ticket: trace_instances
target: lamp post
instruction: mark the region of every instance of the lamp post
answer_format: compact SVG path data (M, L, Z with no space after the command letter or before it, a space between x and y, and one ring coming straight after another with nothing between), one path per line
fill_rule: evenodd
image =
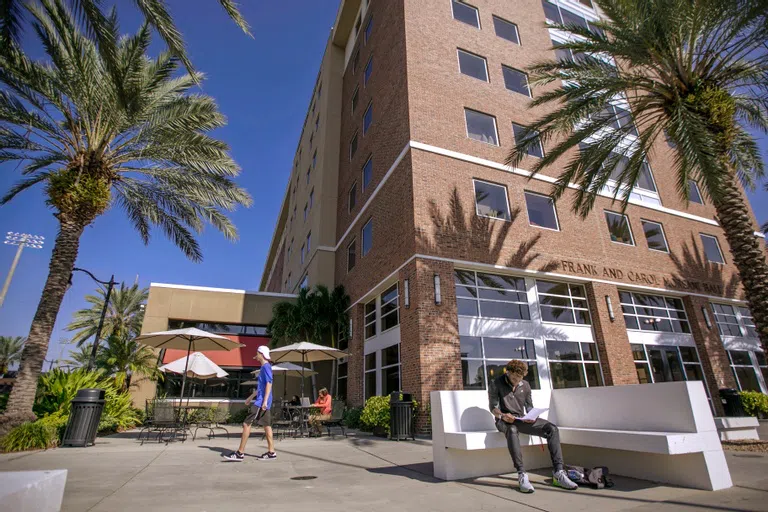
M106 282L99 280L90 272L84 269L77 268L73 268L73 272L81 272L85 273L89 276L96 282L107 287L104 304L96 332L91 355L88 362L87 369L89 371L91 370L95 362L102 329L108 307L112 289L116 283L114 279L114 275L111 276L110 281ZM71 275L70 277L70 284L71 282Z
M24 247L39 249L43 248L44 237L25 233L7 232L4 244L18 246L18 247L9 272L3 286L2 291L0 291L0 308L4 301L16 268L21 256Z

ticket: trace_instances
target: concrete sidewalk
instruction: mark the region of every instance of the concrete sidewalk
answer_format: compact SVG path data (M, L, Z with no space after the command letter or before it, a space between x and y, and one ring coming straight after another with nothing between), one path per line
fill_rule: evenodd
M243 511L264 508L272 512L295 511L466 511L495 510L596 511L632 510L660 512L670 510L714 510L721 511L768 510L768 454L726 452L736 487L725 491L705 492L659 485L649 482L616 477L616 488L597 491L585 488L572 493L549 486L551 475L541 471L531 476L537 493L525 496L516 491L516 475L511 474L459 482L443 482L432 478L431 441L394 442L363 435L344 437L282 440L275 444L279 458L274 461L259 461L250 456L242 463L223 461L219 454L237 447L237 429L229 437L162 444L154 442L140 446L133 432L98 439L96 446L88 448L63 448L42 452L0 455L0 471L58 469L69 469L63 509L67 511ZM260 435L253 434L248 447L251 454L267 451Z

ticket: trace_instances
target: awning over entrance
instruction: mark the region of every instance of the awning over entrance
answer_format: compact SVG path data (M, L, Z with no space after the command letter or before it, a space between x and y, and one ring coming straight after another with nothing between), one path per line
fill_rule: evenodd
M230 351L211 351L203 352L208 358L219 366L234 367L256 367L260 366L257 359L255 359L258 347L262 345L268 345L270 341L270 337L248 336L226 335L227 338L245 345L244 347L234 349ZM181 350L169 349L165 352L162 363L162 365L187 356L186 351Z

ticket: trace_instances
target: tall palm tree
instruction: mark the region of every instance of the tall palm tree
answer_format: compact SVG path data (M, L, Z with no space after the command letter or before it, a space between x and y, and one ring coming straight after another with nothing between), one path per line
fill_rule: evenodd
M149 288L139 288L138 283L129 287L122 283L119 288L113 290L111 294L101 333L104 338L108 338L113 334L134 337L140 334L144 313L144 306L148 298ZM65 328L69 331L77 331L71 341L79 346L83 344L86 340L94 336L97 330L103 308L106 291L102 288L98 288L95 295L89 295L84 299L93 306L89 308L79 310L74 313L74 320Z
M25 4L49 61L33 61L13 43L0 54L0 155L3 160L24 162L23 179L0 200L2 205L36 184L44 184L48 204L59 224L48 275L22 357L20 368L5 414L0 419L0 431L34 417L32 410L37 382L50 337L76 259L83 230L112 206L120 206L147 244L153 225L158 227L191 259L198 262L203 257L195 237L207 222L233 241L238 236L235 228L224 212L252 203L250 196L233 181L240 169L230 156L228 146L207 133L226 124L212 97L187 92L202 75L176 74L179 62L167 52L152 60L144 54L150 43L150 28L144 24L136 35L120 38L116 13L114 9L99 28L102 43L97 46L85 34L62 0L40 0L40 4Z
M555 46L560 59L531 66L531 84L547 87L531 102L531 107L543 107L548 112L527 126L529 137L522 137L508 157L509 165L518 165L539 139L550 142L548 153L529 168L534 174L557 163L563 170L551 192L556 200L574 183L577 187L572 209L582 216L588 215L608 178L619 182L614 195L626 204L632 189L644 172L644 163L655 147L668 143L673 149L677 191L687 201L689 197L689 180L696 180L716 209L764 346L768 349L768 266L761 240L756 238L742 189L763 175L764 168L756 141L746 128L768 132L768 54L764 47L768 34L768 0L600 0L599 5L608 18L589 27L559 24L555 27L574 35L570 42ZM610 105L619 97L628 101L632 116L614 114Z
M190 73L195 72L187 55L182 35L176 26L167 5L164 0L133 0L134 5L140 10L148 25L155 29L165 42L171 54L182 61L184 65ZM1 0L0 5L0 47L4 46L2 41L12 41L19 45L20 36L24 22L25 14L22 4L23 0ZM95 36L97 42L101 43L104 25L101 13L102 0L71 0L72 6L80 16L88 33ZM251 36L250 27L239 11L237 3L232 0L218 0L221 6L233 21L247 34Z
M104 346L97 359L99 367L105 370L107 374L113 376L121 390L128 390L131 384L131 376L138 373L152 380L159 378L160 374L157 364L157 356L149 347L139 344L133 337L115 333L108 337Z
M0 375L7 373L10 366L20 361L23 348L25 341L25 337L0 336Z

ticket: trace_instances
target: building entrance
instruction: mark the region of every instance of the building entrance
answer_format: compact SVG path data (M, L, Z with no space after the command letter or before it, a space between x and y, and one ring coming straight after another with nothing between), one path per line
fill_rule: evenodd
M677 347L647 346L654 383L664 382L681 381L686 380L684 374L682 364Z

